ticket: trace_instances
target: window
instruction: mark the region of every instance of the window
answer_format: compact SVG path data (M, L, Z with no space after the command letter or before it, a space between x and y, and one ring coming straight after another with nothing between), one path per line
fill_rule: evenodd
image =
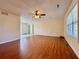
M77 38L78 36L78 13L77 15L78 12L77 7L78 9L78 5L76 4L69 14L67 18L67 33L69 36Z

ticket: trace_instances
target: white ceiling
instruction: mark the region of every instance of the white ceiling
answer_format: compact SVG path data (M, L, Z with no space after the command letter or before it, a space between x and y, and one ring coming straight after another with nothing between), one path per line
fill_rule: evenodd
M58 17L63 17L66 11L72 0L0 0L0 9L4 9L12 13L19 15L24 15L29 17L33 15L29 15L29 13L31 13L36 10L40 10L41 12L46 13L46 17L51 19L52 18L58 18L56 17L60 18ZM61 5L59 6L61 7L57 8L57 4Z

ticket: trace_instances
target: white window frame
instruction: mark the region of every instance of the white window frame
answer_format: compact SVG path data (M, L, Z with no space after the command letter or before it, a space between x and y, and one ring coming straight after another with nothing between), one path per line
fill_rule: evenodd
M68 34L68 36L70 36L75 38L78 38L78 14L77 15L75 13L77 21L74 21L76 19L74 18L74 8L76 7L76 8L78 8L78 4L76 4L68 15L67 17L67 24L66 24L67 25L67 34ZM75 32L75 27L74 27L76 23L77 29L76 29L77 32ZM78 10L76 10L76 13L78 13ZM76 36L75 33L76 33ZM71 22L70 21L71 21ZM70 23L69 22L70 22Z

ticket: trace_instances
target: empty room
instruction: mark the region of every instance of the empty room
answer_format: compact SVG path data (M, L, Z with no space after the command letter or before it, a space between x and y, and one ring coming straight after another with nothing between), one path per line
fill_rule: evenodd
M0 59L79 59L79 0L0 0Z

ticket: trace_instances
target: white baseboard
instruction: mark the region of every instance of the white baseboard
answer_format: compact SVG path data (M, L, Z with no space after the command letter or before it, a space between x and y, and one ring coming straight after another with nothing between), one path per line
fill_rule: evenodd
M79 54L78 53L70 43L67 39L69 39L65 37L65 39L74 52L78 58L79 59ZM70 40L72 40L71 38ZM74 39L73 38L73 40L74 40Z
M14 41L18 40L20 39L16 38L15 39L3 42L0 42L0 44L2 44Z
M37 35L48 36L60 37L62 35L49 35L45 34L47 35L43 34L34 34ZM64 35L63 34L63 36L64 36Z

